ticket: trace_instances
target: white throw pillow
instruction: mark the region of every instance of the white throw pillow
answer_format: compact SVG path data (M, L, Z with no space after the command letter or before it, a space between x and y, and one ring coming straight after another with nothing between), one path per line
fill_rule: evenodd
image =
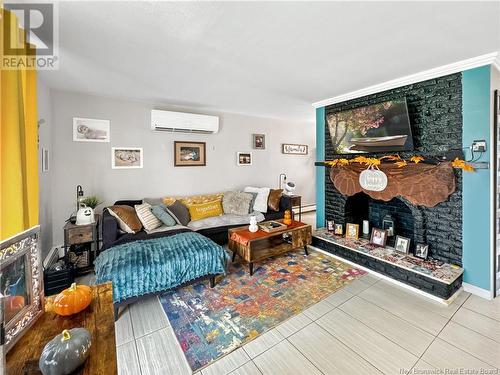
M148 203L142 203L144 204L134 206L137 215L139 219L143 225L144 229L148 231L158 228L164 224L151 212L151 205Z
M253 193L257 193L257 196L254 203L253 207L254 211L263 212L261 213L266 213L268 209L268 197L270 192L270 188L245 187L244 192Z

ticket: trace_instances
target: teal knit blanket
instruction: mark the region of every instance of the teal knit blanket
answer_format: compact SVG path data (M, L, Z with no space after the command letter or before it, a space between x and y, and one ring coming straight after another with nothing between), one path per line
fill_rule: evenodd
M166 290L203 276L225 273L228 255L223 248L211 240L197 233L189 232L166 237L150 239L121 244L110 248L99 255L95 262L95 270L97 283L112 282L114 304L129 298Z

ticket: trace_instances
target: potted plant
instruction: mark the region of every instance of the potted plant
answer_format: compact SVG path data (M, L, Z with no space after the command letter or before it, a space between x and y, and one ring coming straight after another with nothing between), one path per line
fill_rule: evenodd
M81 199L81 203L85 204L86 206L91 208L94 209L100 204L102 203L97 196L91 196L87 197L82 200Z

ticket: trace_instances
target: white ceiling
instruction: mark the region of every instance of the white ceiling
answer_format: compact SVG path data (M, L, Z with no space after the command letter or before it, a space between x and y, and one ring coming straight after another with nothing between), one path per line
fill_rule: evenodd
M195 108L210 111L225 111L280 118L311 121L315 116L311 103L396 78L483 54L500 50L500 1L484 3L476 2L397 2L135 2L64 2L59 4L60 50L60 71L40 71L41 78L50 88Z

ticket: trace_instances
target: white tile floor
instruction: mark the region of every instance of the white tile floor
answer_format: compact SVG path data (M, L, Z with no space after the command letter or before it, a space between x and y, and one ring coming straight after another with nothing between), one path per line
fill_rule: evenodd
M487 301L464 292L449 306L445 306L368 274L336 292L331 296L207 367L195 375L252 374L402 374L409 370L420 371L441 369L443 373L469 373L473 369L481 373L488 369L500 369L500 299ZM157 298L150 298L125 310L116 324L118 367L120 374L192 374Z

